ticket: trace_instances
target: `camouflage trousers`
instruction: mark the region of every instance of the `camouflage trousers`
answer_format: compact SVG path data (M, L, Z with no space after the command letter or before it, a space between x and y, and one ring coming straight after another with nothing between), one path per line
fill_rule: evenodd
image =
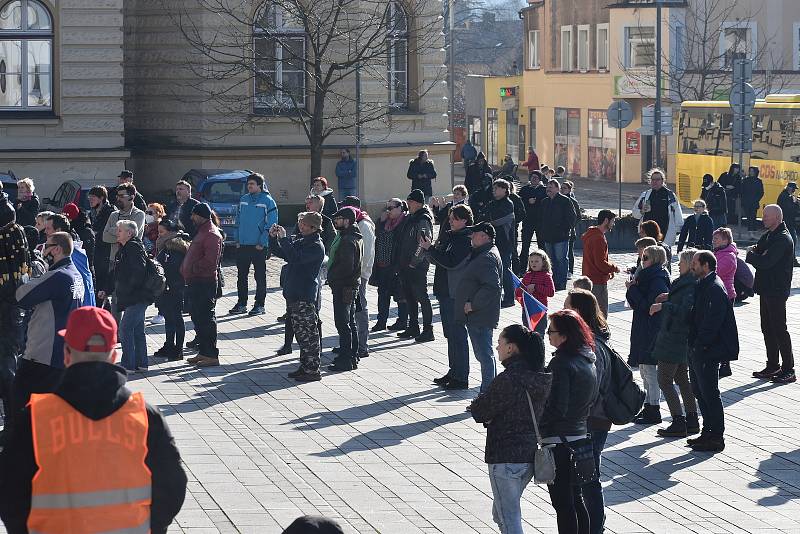
M289 303L287 306L290 320L298 343L300 347L300 364L303 371L307 373L318 373L320 365L320 357L321 353L317 310L314 302L301 302Z

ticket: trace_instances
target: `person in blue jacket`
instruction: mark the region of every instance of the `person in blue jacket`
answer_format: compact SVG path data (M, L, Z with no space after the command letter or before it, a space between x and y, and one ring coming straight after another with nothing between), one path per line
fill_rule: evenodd
M254 172L247 179L247 194L241 196L238 219L238 241L236 245L236 262L238 277L237 285L238 295L237 303L230 311L230 315L245 313L247 309L248 291L248 280L251 263L253 265L256 284L256 291L254 305L248 315L261 315L265 313L264 305L266 296L266 263L269 240L269 229L278 222L278 208L268 189L263 175Z
M340 198L345 198L348 196L358 196L357 171L357 163L352 157L349 149L345 148L340 151L341 158L337 163L335 171L338 181L338 186Z
M70 221L64 214L53 214L46 219L45 228L45 234L49 236L56 232L65 232L70 234L73 240L73 247L71 258L74 266L80 274L86 290L83 297L82 306L96 306L94 282L94 274L92 271L87 254L80 239L77 234L72 228Z

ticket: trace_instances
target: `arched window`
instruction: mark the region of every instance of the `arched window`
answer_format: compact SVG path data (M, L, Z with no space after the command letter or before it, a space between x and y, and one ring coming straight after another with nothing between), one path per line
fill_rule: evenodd
M52 96L53 76L52 67L53 45L53 30L52 19L46 7L36 0L13 0L0 7L0 110L47 110L52 108Z
M398 109L408 109L408 21L407 16L400 2L392 1L388 6L386 18L387 22L387 56L389 99L390 107Z
M306 36L302 21L273 6L266 6L255 21L253 31L256 71L254 93L254 112L273 112L277 110L291 111L293 109L306 108Z

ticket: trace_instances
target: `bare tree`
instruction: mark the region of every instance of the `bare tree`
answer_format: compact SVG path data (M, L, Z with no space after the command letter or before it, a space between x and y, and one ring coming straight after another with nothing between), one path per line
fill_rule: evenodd
M376 0L269 0L261 5L248 0L195 0L189 9L172 0L161 0L162 5L189 46L190 53L175 67L189 69L188 84L195 99L213 108L231 130L284 117L299 127L310 142L311 178L320 175L324 142L334 134L354 135L359 126L385 133L393 128L391 114L399 109L413 109L444 77L444 69L416 69L416 58L437 52L442 45L440 4L423 0L398 1ZM361 94L355 83L357 72L372 89ZM427 77L418 80L414 73L425 70ZM384 90L374 90L376 83Z
M667 89L666 97L674 101L718 99L728 93L732 84L732 67L734 59L751 58L754 65L754 86L764 94L782 90L790 80L782 71L787 68L780 46L775 46L777 35L752 34L761 8L752 9L758 3L735 0L689 0L685 7L671 8L668 26L664 33L672 44L662 49L662 75ZM653 25L639 22L638 26L628 28L629 34L626 38L624 57L619 58L620 64L625 66L625 75L638 86L642 96L652 95L655 90L655 30ZM654 6L647 6L648 11L653 12Z

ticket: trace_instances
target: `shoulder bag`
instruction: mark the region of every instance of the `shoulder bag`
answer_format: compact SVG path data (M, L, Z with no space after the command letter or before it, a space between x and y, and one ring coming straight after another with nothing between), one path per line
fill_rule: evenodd
M551 447L546 447L543 445L530 395L526 389L526 394L535 430L537 442L537 447L534 458L534 482L537 484L553 484L556 474L556 467Z

